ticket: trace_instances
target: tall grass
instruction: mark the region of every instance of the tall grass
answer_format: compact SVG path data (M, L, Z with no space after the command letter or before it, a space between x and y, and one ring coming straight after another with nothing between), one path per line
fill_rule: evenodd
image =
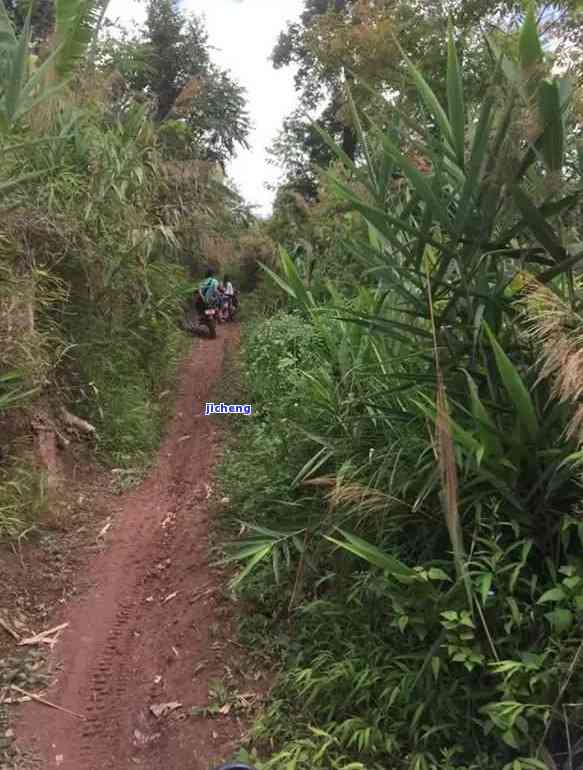
M579 336L571 303L580 297L570 269L580 256L575 234L567 239L562 217L580 202L579 179L564 172L564 157L573 140L566 130L567 85L550 77L532 11L528 12L521 31L518 61L502 58L490 44L495 83L479 110L465 102L461 68L450 30L448 42L447 105L441 105L413 64L407 66L428 116L425 124L400 114L389 134L373 126L365 133L355 113L365 157L355 166L337 151L353 180L331 179L338 192L368 224L367 239L360 228L346 248L361 262L364 278L351 293L337 291L332 283L318 294L290 255L282 251L279 271L266 270L286 296L289 312L252 328L246 347L251 397L257 400L259 416L247 429L227 475L234 507L244 524L244 536L228 546L228 559L245 565L234 586L258 604L262 618L290 618L283 631L276 622L272 629L285 669L256 732L258 746L273 753L265 767L405 768L411 770L566 768L579 757L578 652L583 580L578 554L583 534L578 518L581 490L576 404ZM524 279L527 272L537 277L535 292ZM525 298L530 330L517 299ZM549 290L571 299L545 299ZM525 116L537 117L526 133Z

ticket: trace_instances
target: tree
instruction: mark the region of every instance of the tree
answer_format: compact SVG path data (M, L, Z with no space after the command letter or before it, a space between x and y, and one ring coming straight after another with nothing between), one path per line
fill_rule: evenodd
M31 19L32 39L38 43L45 41L49 36L53 30L55 21L55 4L54 0L36 0L32 6L31 15ZM5 3L7 11L14 24L17 31L21 30L29 12L30 4L29 0L8 0Z
M206 157L223 165L226 159L234 156L238 145L248 148L247 138L250 126L249 117L246 107L245 90L229 77L228 73L211 64L208 69L207 77L202 80L197 98L192 100L187 115L187 120L192 132L196 144L206 148Z
M305 0L305 9L299 21L290 24L281 34L271 57L275 68L296 65L295 85L303 112L324 126L352 160L359 151L346 98L346 85L350 86L353 97L365 122L369 112L379 121L379 101L372 101L371 92L391 94L410 112L417 111L419 103L412 81L404 76L404 53L422 68L432 89L445 101L445 85L439 76L446 62L445 40L448 20L451 16L460 45L469 102L477 102L483 96L491 70L487 49L482 45L484 34L497 31L505 35L516 28L523 12L522 5L514 0L453 0L446 4L436 0ZM582 35L576 21L574 0L559 0L545 6L541 13L547 22L547 35L557 28L570 31L570 40ZM308 140L293 151L281 141L272 147L291 179L295 164L289 165L289 156L302 157L303 166L309 166L314 160L309 118L303 118L304 126L300 131L297 114L292 117L297 140L303 134ZM289 138L289 126L285 126L283 137Z
M214 161L222 165L234 155L238 146L247 146L250 123L246 107L245 91L230 75L211 61L207 32L202 19L192 15L187 16L179 9L176 0L149 0L145 29L136 35L110 36L102 50L102 60L121 73L134 92L139 92L155 101L154 116L159 124L168 121L181 121L188 128L191 156Z
M328 167L334 158L334 153L318 131L316 125L333 136L340 136L344 128L336 115L337 108L333 100L324 110L314 124L307 120L300 109L295 111L285 119L281 130L269 150L272 164L284 167L286 174L285 184L308 200L315 200L318 196L318 180L315 167Z
M156 117L159 122L167 117L173 106L178 95L192 78L200 78L206 73L209 63L206 31L201 21L193 17L185 26L185 19L174 0L152 0L149 4L146 25L150 67L147 85L157 97L157 112Z

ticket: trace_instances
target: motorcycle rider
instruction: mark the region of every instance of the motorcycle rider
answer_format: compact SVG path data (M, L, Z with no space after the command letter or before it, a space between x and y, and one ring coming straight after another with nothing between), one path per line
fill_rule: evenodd
M225 274L223 282L224 289L224 293L226 300L226 315L227 319L232 318L235 299L235 291L232 283L229 276Z
M212 306L217 303L218 295L219 281L214 277L216 272L214 268L209 267L205 274L205 278L200 285L196 297L196 309L199 315L202 316L206 308Z

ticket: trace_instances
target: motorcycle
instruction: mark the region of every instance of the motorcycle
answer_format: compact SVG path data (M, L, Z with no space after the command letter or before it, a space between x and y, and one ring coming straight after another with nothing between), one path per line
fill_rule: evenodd
M216 325L218 318L218 311L216 307L207 306L199 317L200 319L200 323L208 328L210 339L216 339L217 335L216 329Z
M208 332L208 339L215 339L217 338L216 325L218 320L219 310L215 303L207 304L199 291L190 301L186 309L183 327L186 331L195 336L202 336L203 334L201 327L205 326Z
M239 306L239 301L238 294L236 291L235 294L227 297L226 302L225 309L224 320L230 322L234 322L237 311Z

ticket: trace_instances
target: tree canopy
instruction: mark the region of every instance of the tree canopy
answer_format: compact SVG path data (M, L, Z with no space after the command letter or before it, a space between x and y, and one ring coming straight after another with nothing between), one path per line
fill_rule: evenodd
M492 64L483 42L486 35L507 40L514 38L523 14L523 4L512 0L484 0L454 1L446 4L433 0L427 2L398 0L305 0L303 13L282 32L272 54L273 65L277 68L296 66L295 87L300 99L300 108L286 120L282 133L272 148L273 155L285 169L289 180L295 180L299 189L314 190L313 165L326 165L333 159L312 125L312 120L341 143L346 154L353 159L359 150L346 95L347 85L365 120L372 100L375 120L379 120L379 99L372 94L383 94L406 104L409 111L415 111L419 105L413 82L404 72L406 56L424 71L429 85L443 99L445 85L439 76L447 60L446 44L448 21L452 22L459 45L468 95L476 103L488 87ZM572 46L578 45L581 34L577 21L575 0L559 0L546 4L540 13L547 38L558 31L568 37Z
M246 106L245 91L230 74L212 62L206 29L201 18L181 11L176 0L149 0L145 28L132 35L115 33L111 30L102 49L102 56L109 65L120 72L132 90L151 100L153 113L157 122L181 121L186 129L191 156L224 164L235 155L238 147L247 147L247 139L250 129L250 121Z

